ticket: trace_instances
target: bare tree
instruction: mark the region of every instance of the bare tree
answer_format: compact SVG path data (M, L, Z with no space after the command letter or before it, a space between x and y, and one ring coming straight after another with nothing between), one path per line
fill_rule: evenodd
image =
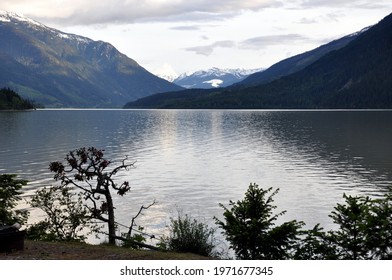
M118 195L122 196L131 190L128 180L119 184L114 180L114 176L121 170L128 170L132 167L134 167L134 163L127 163L127 157L117 166L110 170L106 169L111 165L111 161L104 158L104 151L91 147L89 148L82 148L74 150L68 153L65 158L65 165L61 162L51 162L49 168L53 172L55 173L54 178L61 183L61 187L75 187L81 190L87 202L85 206L89 209L92 218L106 223L108 228L109 244L115 244L116 236L115 232L116 228L112 191L116 191Z

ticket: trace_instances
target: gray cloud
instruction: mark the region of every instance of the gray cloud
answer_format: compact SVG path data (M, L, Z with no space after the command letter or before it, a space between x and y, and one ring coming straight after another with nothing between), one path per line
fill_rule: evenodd
M192 26L178 26L170 28L170 29L174 30L187 31L199 30L201 28L198 26L194 25Z
M295 42L309 40L308 38L298 34L284 34L282 35L273 35L261 36L250 38L239 43L239 47L245 49L261 49L272 45L287 44L291 44Z
M304 8L323 7L349 7L353 8L374 9L378 9L386 7L390 7L390 0L377 0L379 1L371 0L349 0L351 1L343 0L303 0L300 6Z
M199 30L207 28L216 27L221 26L219 25L205 24L202 24L198 25L188 25L176 26L169 28L173 30L188 31Z
M298 21L298 23L303 24L313 24L317 23L317 20L316 19L306 18L302 18L302 19Z
M3 0L0 4L0 9L11 11L20 12L39 20L45 20L45 22L54 22L71 25L86 24L127 23L131 23L137 21L163 21L174 20L197 21L215 18L230 17L238 14L244 10L258 10L269 7L281 5L279 0L216 0L212 1L208 0L184 0L172 1L150 0L102 0L98 1L84 0L74 0L60 1L44 0Z
M235 47L235 42L228 40L224 40L226 41L218 41L214 43L209 45L199 46L194 47L186 48L187 51L195 52L196 54L208 56L212 54L216 47L217 48L230 48Z
M208 56L212 54L216 48L236 48L243 49L258 50L266 48L270 46L276 45L287 44L291 44L299 42L309 41L310 39L301 35L297 34L283 34L281 35L274 35L260 36L247 39L239 42L235 42L230 40L218 41L208 45L198 46L186 48L187 51L194 52L197 54L202 55Z
M191 22L221 19L229 18L237 15L246 10L251 10L256 11L266 8L287 7L289 8L308 9L319 7L344 7L370 9L389 9L391 6L390 0L296 0L289 1L277 0L244 0L240 1L236 0L181 0L173 1L151 0L102 0L98 1L86 0L70 0L64 1L42 0L2 0L0 4L0 9L10 11L22 13L33 18L46 23L58 23L64 25L77 25L119 23L128 23L148 21L187 21Z

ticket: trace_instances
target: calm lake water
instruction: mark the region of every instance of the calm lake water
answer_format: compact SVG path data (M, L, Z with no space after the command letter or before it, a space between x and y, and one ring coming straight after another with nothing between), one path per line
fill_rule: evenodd
M131 161L136 161L136 168L119 175L119 181L126 179L131 183L132 191L124 197L116 199L116 214L119 221L127 226L142 204L146 205L156 199L157 204L145 212L138 222L150 233L160 233L179 210L214 226L212 217L222 218L222 210L218 204L228 205L229 200L242 199L249 183L254 182L263 187L281 188L275 200L278 210L287 210L281 221L295 219L305 221L309 228L320 222L326 229L334 227L328 215L342 198L343 193L377 196L385 192L392 184L392 111L272 111L176 110L39 110L32 112L0 112L0 173L17 173L19 177L30 181L25 196L27 200L37 187L55 184L47 167L51 161L63 160L68 151L85 146L94 146L105 150L106 157L119 163L127 155Z

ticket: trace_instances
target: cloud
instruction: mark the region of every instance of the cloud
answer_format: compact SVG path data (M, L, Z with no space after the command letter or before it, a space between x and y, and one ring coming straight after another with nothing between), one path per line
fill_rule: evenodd
M177 77L178 75L174 69L171 64L167 63L163 63L165 64L161 65L153 70L152 71L155 75L159 75L158 76L169 80L172 79L174 78L172 77Z
M194 25L190 26L178 26L170 28L170 29L174 30L187 31L199 30L200 28L200 26Z
M390 7L390 0L380 0L376 1L372 0L349 0L351 1L343 0L306 0L302 2L300 6L304 8L325 7L344 7L368 9L379 9L384 7Z
M253 37L239 42L231 41L233 40L218 41L211 44L186 48L187 51L194 52L199 55L209 56L213 53L216 48L234 48L254 50L258 50L266 48L274 45L291 44L299 42L309 41L310 39L304 36L297 34L284 34L280 35L272 35Z
M214 43L209 45L199 46L187 48L185 49L188 51L194 52L199 55L203 55L208 56L212 54L215 48L231 48L236 46L235 42L228 40L224 40L226 41L218 41Z
M317 20L316 19L306 18L305 17L303 18L298 21L298 23L303 24L313 24L317 23Z
M51 0L1 0L0 9L22 13L35 19L71 25L116 23L131 23L137 21L166 21L173 18L190 21L200 20L208 18L231 16L235 15L244 10L258 10L269 7L280 5L279 0L216 0L212 1L208 0L179 0L175 1L169 0L102 0L98 1L84 0L59 0L55 1Z
M37 20L46 23L55 23L63 25L85 25L119 23L177 21L185 21L192 22L230 18L240 14L244 11L257 11L268 8L286 8L309 9L320 7L335 7L373 9L386 9L391 7L390 0L293 0L289 1L277 0L186 0L103 0L97 1L85 0L1 0L0 5L0 9L24 14Z
M299 41L302 42L306 40L310 40L308 38L298 34L285 34L281 35L274 35L260 36L247 39L239 43L239 47L245 49L259 49L267 47L273 45L288 44L292 44Z
M198 30L215 27L219 27L221 25L205 24L202 24L198 25L184 25L171 27L170 29L174 30L187 31L191 31Z

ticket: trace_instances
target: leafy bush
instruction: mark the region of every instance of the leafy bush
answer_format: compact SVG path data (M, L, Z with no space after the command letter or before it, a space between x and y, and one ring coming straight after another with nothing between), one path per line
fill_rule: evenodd
M17 175L11 174L0 174L0 224L11 225L15 223L24 224L27 220L29 214L28 211L22 210L14 210L15 206L16 206L18 201L20 200L21 190L23 186L27 185L27 181L23 180L15 179Z
M45 187L37 191L35 195L30 202L30 206L40 208L46 215L45 219L29 227L28 232L29 239L37 240L60 241L84 241L90 233L98 233L100 229L97 224L93 222L90 212L84 204L84 199L81 193L72 192L72 189L68 187L54 186L49 188Z
M170 232L169 237L161 237L160 247L167 250L179 252L185 252L197 254L204 256L216 257L218 253L214 251L215 245L215 230L187 215L183 216L179 214L176 220L171 217L171 224L169 228Z
M275 222L285 211L273 215L273 210L277 207L272 205L274 196L278 193L279 188L270 195L272 188L265 190L259 188L257 184L250 184L243 200L235 202L230 201L230 209L220 204L221 207L225 210L223 214L225 220L221 221L215 218L217 224L223 229L223 233L226 237L235 253L238 259L287 259L291 258L298 241L299 230L305 223L294 221L287 222L275 227Z
M142 249L142 246L138 245L140 244L144 244L144 243L146 240L144 233L144 227L140 226L136 229L138 233L133 233L135 234L131 235L128 233L123 233L122 236L124 238L122 243L121 246L125 248L138 249Z
M302 230L303 222L291 221L275 227L275 222L279 216L284 214L284 211L277 214L272 214L276 206L272 205L273 197L277 194L278 190L269 195L273 188L263 190L255 184L251 184L248 189L243 200L236 202L230 201L231 208L229 209L221 205L224 209L225 222L214 218L223 231L238 259L300 259L307 260L326 259L335 260L346 259L357 260L392 259L392 195L390 194L378 199L372 199L368 197L360 196L353 197L344 194L345 204L338 203L329 216L330 216L339 229L326 231L318 224L309 230Z
M338 204L330 216L335 223L339 225L339 230L329 232L337 248L337 259L392 259L392 204L391 195L387 195L382 199L372 199L368 197L359 196L355 197L344 195L346 204Z

